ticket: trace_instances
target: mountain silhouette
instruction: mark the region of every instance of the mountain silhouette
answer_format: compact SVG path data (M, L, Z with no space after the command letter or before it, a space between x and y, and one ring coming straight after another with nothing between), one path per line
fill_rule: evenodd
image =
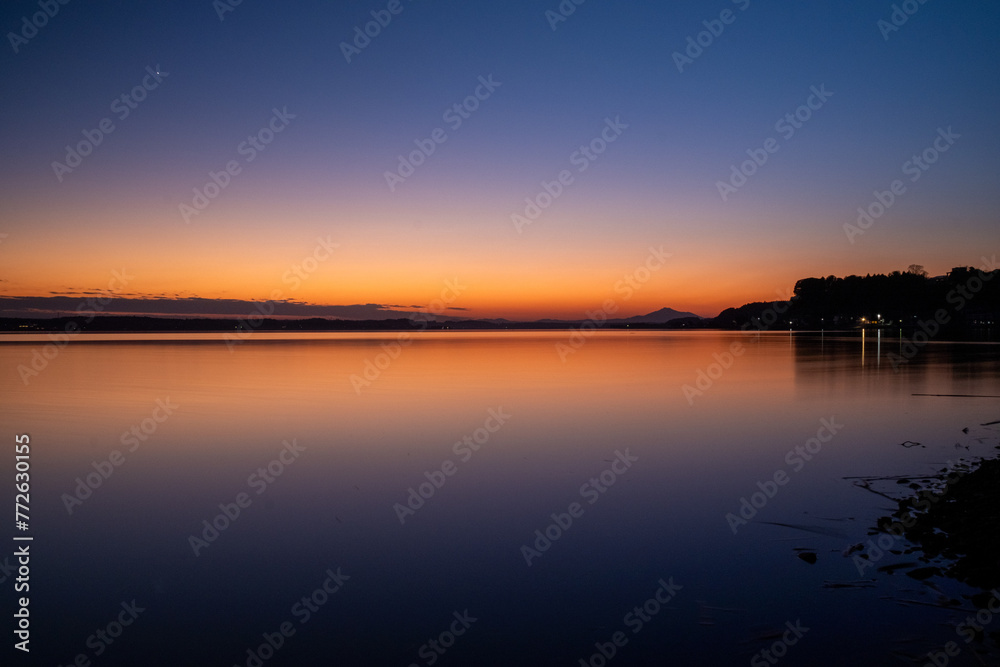
M630 324L658 324L681 318L691 318L702 319L694 313L677 311L669 307L665 307L654 312L644 315L634 316L629 318L609 320L608 322Z

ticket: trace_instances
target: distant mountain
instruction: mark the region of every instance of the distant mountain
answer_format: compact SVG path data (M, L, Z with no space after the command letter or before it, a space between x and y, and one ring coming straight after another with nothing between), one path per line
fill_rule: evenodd
M635 324L658 324L681 318L689 318L702 319L694 313L677 311L671 308L666 307L656 311L645 315L635 316L629 318L609 320L612 323Z
M679 319L687 319L700 320L704 319L694 313L677 311L671 308L663 308L652 313L626 318L615 318L607 319L604 324L622 325L633 324L660 324ZM502 318L488 318L480 321L504 325L529 325L563 327L575 326L591 320L586 319L572 320L549 318L545 318L529 321L513 321Z

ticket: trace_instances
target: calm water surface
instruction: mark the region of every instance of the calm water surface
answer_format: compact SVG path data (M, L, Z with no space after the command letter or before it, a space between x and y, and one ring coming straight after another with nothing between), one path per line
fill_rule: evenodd
M1000 347L991 344L930 344L908 363L893 367L899 341L778 334L601 332L561 359L556 344L569 344L567 332L421 334L407 347L392 348L397 334L259 335L230 350L219 336L79 336L25 384L17 372L47 340L6 337L0 345L0 427L11 445L15 434L30 433L32 449L31 566L32 657L40 664L69 664L82 653L96 665L256 665L259 652L265 665L598 665L620 632L611 665L747 665L792 623L809 630L788 650L782 664L903 664L954 639L958 613L918 603L968 592L954 583L858 570L843 550L861 540L890 501L851 485L850 476L931 473L951 461L994 453L1000 431L979 424L1000 419ZM761 488L774 492L745 526L725 518ZM143 611L117 637L97 636L134 600ZM819 435L826 441L808 459L793 452ZM873 588L830 588L824 583L876 579ZM818 552L814 566L795 557L801 547ZM915 394L989 395L995 398L958 398ZM967 650L950 664L976 664ZM785 485L766 485L781 470Z

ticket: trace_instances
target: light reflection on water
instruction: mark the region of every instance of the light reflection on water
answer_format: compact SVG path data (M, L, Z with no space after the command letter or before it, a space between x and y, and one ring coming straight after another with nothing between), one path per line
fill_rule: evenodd
M1000 418L1000 400L913 394L999 395L997 345L930 344L907 363L892 363L900 343L887 338L728 333L599 332L562 362L555 349L567 332L418 333L411 344L393 349L397 333L258 335L230 351L219 335L79 336L24 385L17 370L47 338L0 346L3 433L32 435L33 607L42 657L67 664L80 652L95 657L85 640L132 597L148 609L100 658L100 664L132 664L152 652L175 664L246 664L247 650L288 620L297 631L267 664L314 664L304 656L328 655L330 664L427 664L419 649L466 609L477 619L440 660L446 664L579 664L620 629L629 637L614 664L729 664L748 660L768 643L755 638L798 618L811 630L792 650L797 664L847 664L900 649L903 636L923 639L905 649L924 653L954 638L942 609L900 606L885 597L933 598L927 587L903 577L881 577L878 589L824 590L824 580L857 580L858 572L839 552L859 539L888 502L851 486L844 476L929 473L949 459L994 451L997 432L977 425ZM780 469L790 480L735 536L724 518ZM684 588L636 634L622 620L670 578ZM242 492L250 499L237 518L195 557L189 539ZM520 549L576 502L583 512L529 567ZM125 461L68 515L65 496L117 448ZM844 428L797 472L785 457L832 417ZM351 578L303 624L292 608L339 568ZM399 509L413 489L437 479L447 460L453 472L401 526ZM600 493L580 491L626 451L637 460ZM817 549L819 561L809 566L793 555L798 546ZM483 440L491 409L511 415ZM305 450L266 471L292 440ZM841 538L784 528L773 523L819 527ZM160 424L157 400L177 407ZM900 448L905 440L920 441L924 448Z

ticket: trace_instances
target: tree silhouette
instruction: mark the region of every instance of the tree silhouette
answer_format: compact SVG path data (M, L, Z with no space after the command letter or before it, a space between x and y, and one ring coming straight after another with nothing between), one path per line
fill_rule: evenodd
M942 311L948 320L948 329L957 332L1000 320L1000 269L985 273L972 267L955 267L945 276L931 279L922 265L912 263L905 272L896 271L886 274L801 279L795 285L792 299L785 309L780 302L747 304L739 308L726 309L716 320L715 325L722 327L738 327L753 321L769 308L782 306L783 322L791 321L795 328L856 327L863 319L870 323L878 319L887 327L913 328L921 321L934 319Z

